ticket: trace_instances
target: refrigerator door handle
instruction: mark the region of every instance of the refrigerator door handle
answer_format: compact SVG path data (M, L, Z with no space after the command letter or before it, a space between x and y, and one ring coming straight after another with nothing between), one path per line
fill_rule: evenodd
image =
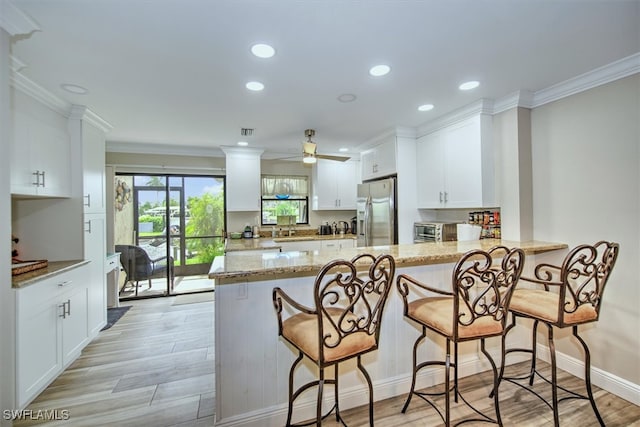
M370 222L371 216L371 211L372 207L371 196L368 196L366 200L365 206L364 217L364 228L365 242L365 246L370 246L371 238L371 233L372 231Z

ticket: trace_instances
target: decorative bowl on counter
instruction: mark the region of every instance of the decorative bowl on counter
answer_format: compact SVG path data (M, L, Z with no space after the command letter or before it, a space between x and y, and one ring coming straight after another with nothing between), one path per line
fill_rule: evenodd
M231 232L230 234L230 238L233 239L238 239L242 238L242 233L240 232Z

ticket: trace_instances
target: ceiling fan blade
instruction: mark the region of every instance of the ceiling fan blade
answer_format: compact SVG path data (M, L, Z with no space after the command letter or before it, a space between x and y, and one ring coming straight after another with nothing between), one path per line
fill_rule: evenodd
M346 161L350 159L350 157L342 156L324 155L320 154L316 154L316 157L320 159L332 160L337 161L342 161L342 162Z

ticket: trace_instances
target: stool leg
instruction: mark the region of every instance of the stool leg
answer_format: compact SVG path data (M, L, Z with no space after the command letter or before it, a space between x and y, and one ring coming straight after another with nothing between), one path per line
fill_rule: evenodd
M322 418L322 400L324 381L324 368L320 368L319 371L318 393L317 397L316 420L317 426L320 427Z
M559 427L558 401L557 380L556 358L555 347L553 336L553 327L550 325L545 323L548 329L548 341L550 353L551 366L552 374L552 409L553 407L554 425L555 427ZM535 332L535 326L534 329Z
M291 425L292 412L293 406L293 395L294 391L293 389L294 371L296 367L303 357L303 353L299 351L299 356L294 362L291 367L289 375L289 402L288 407L287 420L286 425L287 427Z
M537 348L537 329L539 322L538 320L534 320L532 331L532 343L531 354L532 352L531 361L530 374L529 381L529 385L532 386L534 381L534 378L536 370Z
M458 343L454 341L454 402L458 404Z
M417 370L417 352L418 346L422 340L426 337L426 329L423 325L422 333L414 343L413 352L413 367L411 388L406 401L403 407L401 412L405 413L409 405L415 390Z
M446 389L445 392L445 426L448 427L450 426L450 364L450 340L448 337L446 340L446 349L445 372L445 385ZM457 389L455 392L457 393Z
M369 392L369 414L370 426L372 427L374 426L373 407L373 389L371 379L369 375L362 365L361 361L361 357L362 356L358 355L357 360L357 366L364 376L368 386Z
M485 339L481 337L481 350L488 360L491 366L493 372L493 376L494 382L492 394L494 399L494 408L496 415L496 423L501 427L502 427L502 423L501 418L499 407L499 399L498 395L499 389L499 380L498 371L495 363L489 352L486 351L485 343ZM502 346L502 352L504 355L504 337L503 335Z
M338 383L339 373L338 371L339 363L337 363L333 366L335 367L334 374L335 381L334 384L334 394L335 404L334 402L335 407L336 415L335 413L336 421L337 422L341 419L340 414L339 408L338 389Z
M590 352L586 343L578 334L578 329L577 325L573 325L573 334L582 346L584 350L585 354L585 385L592 408L597 418L600 425L604 427L605 425L601 416L597 408L595 400L593 395L590 377Z

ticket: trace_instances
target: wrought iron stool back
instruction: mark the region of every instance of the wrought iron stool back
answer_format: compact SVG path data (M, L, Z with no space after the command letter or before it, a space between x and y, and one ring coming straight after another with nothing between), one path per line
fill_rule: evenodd
M504 377L504 357L501 369L501 378L523 387L530 391L546 403L553 411L554 425L559 426L558 402L568 399L588 399L600 425L605 426L597 407L591 390L590 371L590 353L587 344L578 334L578 325L597 321L600 315L604 290L616 261L619 251L619 244L600 240L593 245L584 244L574 247L566 256L560 266L542 263L535 267L534 277L522 277L521 280L534 284L534 288L523 288L515 291L511 302L512 321L506 332L515 326L517 317L533 319L532 342L532 349L514 348L508 349L506 353L522 352L531 354L529 374L517 377ZM553 336L553 327L560 328L571 327L573 335L582 347L585 354L585 382L587 397L559 386L557 380L555 347ZM536 368L536 349L537 327L541 323L547 327L551 364L551 381L542 376ZM531 388L536 374L552 385L552 399L551 404ZM569 394L559 399L558 388ZM529 388L516 380L528 379Z
M289 402L286 426L318 424L335 410L336 421L344 422L340 415L338 399L338 366L340 362L357 357L357 365L366 380L369 391L369 422L373 426L373 389L370 377L361 362L361 356L378 348L382 315L395 275L395 260L389 255L379 255L361 254L351 260L335 260L325 265L316 276L313 293L314 303L310 308L301 304L279 288L273 289L273 301L278 320L279 335L298 350L298 356L291 367L289 377ZM304 424L291 424L293 403L302 392L314 386L318 387L316 419ZM293 389L294 371L305 355L319 368L319 379ZM323 416L321 407L324 384L334 384L335 405ZM326 380L324 369L334 365L334 378Z
M458 261L453 270L451 284L451 291L446 291L432 287L418 281L410 276L402 274L397 277L397 286L404 303L404 316L421 326L422 333L415 342L413 350L412 386L402 411L406 412L413 395L420 397L432 406L439 414L447 427L451 425L451 409L450 394L453 389L455 402L459 397L481 418L465 419L455 425L472 421L491 422L502 425L498 403L498 393L494 394L495 420L481 412L464 399L458 388L458 342L481 340L481 350L490 362L494 375L494 389L497 390L498 376L496 365L485 347L485 338L497 336L502 337L502 348L504 352L504 335L509 306L513 292L523 269L524 253L520 248L510 249L500 245L487 251L477 250L469 251ZM419 363L417 355L420 343L426 338L427 329L446 338L446 351L445 360L432 360ZM444 391L431 393L416 390L416 375L421 369L430 366L443 366L445 370ZM445 395L445 404L444 413L431 398ZM450 387L450 368L454 369L454 386ZM451 342L454 343L453 362L451 362Z

